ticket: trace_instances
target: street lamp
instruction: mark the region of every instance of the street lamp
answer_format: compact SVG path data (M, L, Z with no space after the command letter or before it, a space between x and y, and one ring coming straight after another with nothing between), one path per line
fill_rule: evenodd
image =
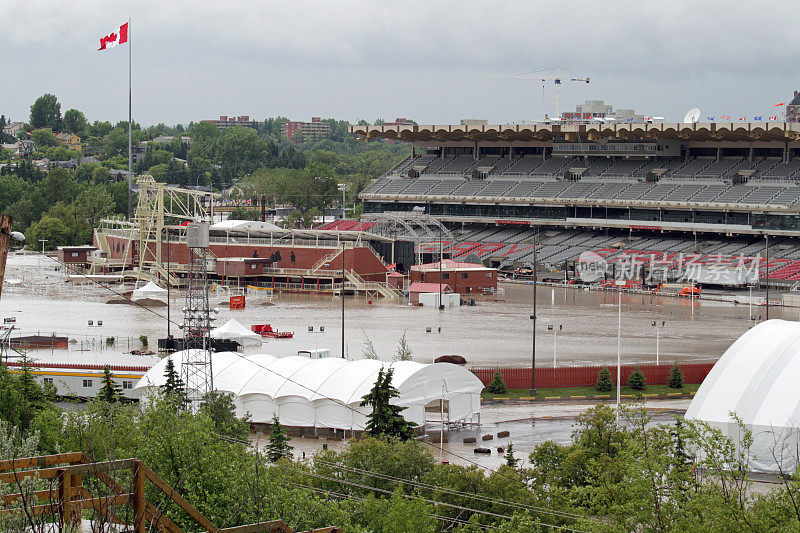
M656 365L659 365L660 340L660 329L665 327L665 321L661 321L661 323L659 326L658 321L652 321L651 326L656 328Z
M557 332L563 330L563 325L559 324L556 329L556 326L552 324L548 324L547 329L553 332L553 368L555 369L557 365Z
M621 313L621 301L622 289L625 285L625 280L616 280L615 282L618 292L618 326L617 359L617 376L616 399L616 425L619 426L621 394Z
M430 327L426 327L426 334L430 334L433 335L432 339L432 363L434 363L436 358L435 354L436 350L436 335L441 334L442 330L441 326L434 328Z

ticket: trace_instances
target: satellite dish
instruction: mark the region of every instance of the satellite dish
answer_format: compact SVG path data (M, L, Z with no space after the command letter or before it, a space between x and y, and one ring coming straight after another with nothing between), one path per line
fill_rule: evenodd
M686 123L695 123L699 120L700 116L700 112L699 108L691 108L685 115L683 122Z

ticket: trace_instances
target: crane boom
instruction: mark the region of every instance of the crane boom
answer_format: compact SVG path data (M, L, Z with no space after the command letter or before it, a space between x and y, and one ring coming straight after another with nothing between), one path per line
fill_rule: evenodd
M560 118L561 114L561 87L564 81L590 83L590 77L580 77L564 78L564 73L567 69L559 66L541 70L518 74L510 75L478 75L479 78L494 79L510 79L530 81L552 82L554 85L554 118ZM542 75L542 73L555 71L555 75Z

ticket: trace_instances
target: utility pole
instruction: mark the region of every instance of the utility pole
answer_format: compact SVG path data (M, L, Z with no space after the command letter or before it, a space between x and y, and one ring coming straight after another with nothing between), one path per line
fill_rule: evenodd
M766 263L765 267L766 283L766 320L769 320L769 312L770 308L769 295L769 235L765 233L765 245Z

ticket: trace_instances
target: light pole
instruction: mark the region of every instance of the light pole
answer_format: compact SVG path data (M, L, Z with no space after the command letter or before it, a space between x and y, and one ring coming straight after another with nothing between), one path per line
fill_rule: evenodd
M39 239L42 244L42 253L44 256L45 252L45 243L48 242L48 239Z
M548 324L547 329L553 332L553 368L556 369L557 363L557 332L563 329L562 323L557 326L552 324Z
M665 321L661 321L660 326L657 321L652 321L651 326L656 329L656 365L659 365L660 341L660 329L665 326Z
M426 334L433 335L432 340L432 363L435 363L436 355L435 357L436 347L436 335L440 335L442 330L441 326L434 328L430 327L426 327Z
M621 303L622 287L625 285L625 281L621 280L614 281L618 291L618 322L617 357L617 376L616 399L616 425L619 426L621 394L621 385L622 387L621 378Z
M530 317L532 321L532 366L531 385L530 392L531 396L535 396L536 392L535 385L536 353L536 342L537 298L537 258L538 236L538 229L537 227L535 242L534 240L533 261L533 313Z
M344 219L346 210L345 205L346 207L345 200L345 194L349 189L349 185L345 183L340 183L337 185L337 189L342 192L342 219Z
M318 334L324 334L325 330L325 326L323 325L318 327L316 332L314 326L308 325L308 332L314 335L315 342L314 355L318 357L318 351L317 353L318 348L317 337Z

